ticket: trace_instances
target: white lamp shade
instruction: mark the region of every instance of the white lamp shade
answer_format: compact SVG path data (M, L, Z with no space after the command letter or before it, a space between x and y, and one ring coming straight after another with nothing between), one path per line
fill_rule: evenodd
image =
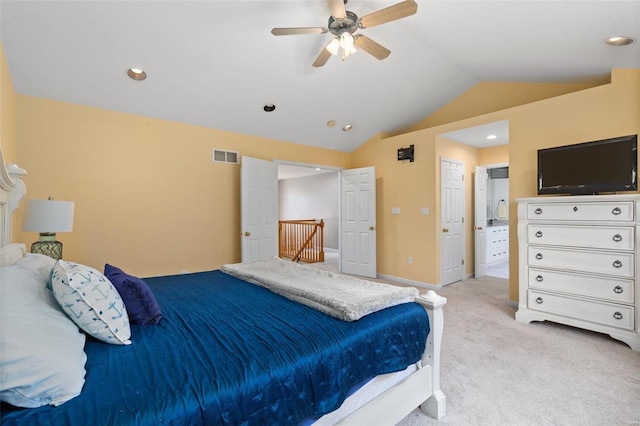
M45 233L68 232L72 231L73 225L74 202L70 201L46 200L27 200L26 207L25 220L23 226L23 231Z
M336 38L335 38L326 46L326 50L330 52L333 55L337 55L338 52L340 47L340 43L338 39Z

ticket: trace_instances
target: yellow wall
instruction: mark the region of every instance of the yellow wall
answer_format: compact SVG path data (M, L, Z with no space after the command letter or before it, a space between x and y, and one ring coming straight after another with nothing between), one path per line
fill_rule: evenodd
M0 153L0 161L9 164L17 162L16 121L15 117L16 101L16 95L2 44L0 41ZM16 241L21 223L20 208L14 214L14 218L12 228L11 241Z
M504 164L509 163L509 144L479 149L478 162L480 166L500 164Z
M352 164L377 166L378 181L383 185L377 192L383 196L378 202L385 226L378 234L378 242L383 241L378 251L378 266L381 273L434 284L440 283L439 188L439 157L444 156L464 162L467 168L466 201L467 244L464 265L473 265L470 198L472 193L470 167L477 165L509 162L510 236L510 277L509 300L518 301L518 267L516 198L536 196L536 149L630 134L640 133L640 69L615 69L612 74L611 83L470 118L386 138L379 135L363 145L353 153ZM482 150L474 155L472 151L461 150L453 143L436 135L505 119L510 123L510 143L506 149ZM396 149L414 143L416 155L415 163L397 162L394 158ZM472 93L470 98L461 97L452 102L471 108L476 95ZM407 210L410 214L390 217L391 206ZM415 213L419 206L430 207L429 216L420 216ZM406 265L406 256L413 251L413 265ZM484 107L482 102L477 109L482 111Z
M101 269L105 263L111 263L139 275L152 276L214 269L225 263L240 261L240 166L213 162L210 155L213 148L238 151L241 155L270 160L274 158L342 167L350 167L350 154L166 121L21 95L17 95L17 153L21 167L28 171L26 182L30 198L43 199L52 195L55 199L75 201L74 232L58 234L58 239L64 243L64 258ZM36 233L20 233L20 242L30 243L38 238Z
M427 128L511 108L522 105L582 90L602 84L608 83L608 80L588 83L575 84L504 82L480 82L463 94L429 116L400 133L404 133Z
M3 158L5 163L16 163L16 147L15 124L15 98L16 96L8 66L6 60L2 44L0 42L0 146L2 149Z

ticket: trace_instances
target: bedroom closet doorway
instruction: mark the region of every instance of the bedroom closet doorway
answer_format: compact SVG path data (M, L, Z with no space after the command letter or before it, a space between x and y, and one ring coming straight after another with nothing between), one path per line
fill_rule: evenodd
M441 209L441 284L445 285L462 280L464 276L464 266L465 246L464 223L464 163L449 159L440 158Z

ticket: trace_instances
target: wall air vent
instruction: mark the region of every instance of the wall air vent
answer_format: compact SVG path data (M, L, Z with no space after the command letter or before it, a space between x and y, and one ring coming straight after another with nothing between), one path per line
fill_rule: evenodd
M222 163L239 164L239 156L238 152L221 150L213 148L212 153L212 161Z

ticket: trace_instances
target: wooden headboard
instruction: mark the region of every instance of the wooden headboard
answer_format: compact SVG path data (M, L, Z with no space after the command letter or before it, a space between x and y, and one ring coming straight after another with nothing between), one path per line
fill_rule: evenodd
M13 214L26 193L26 188L22 178L27 172L14 164L5 165L1 148L0 150L0 246L5 246L11 242L11 238L13 218Z

